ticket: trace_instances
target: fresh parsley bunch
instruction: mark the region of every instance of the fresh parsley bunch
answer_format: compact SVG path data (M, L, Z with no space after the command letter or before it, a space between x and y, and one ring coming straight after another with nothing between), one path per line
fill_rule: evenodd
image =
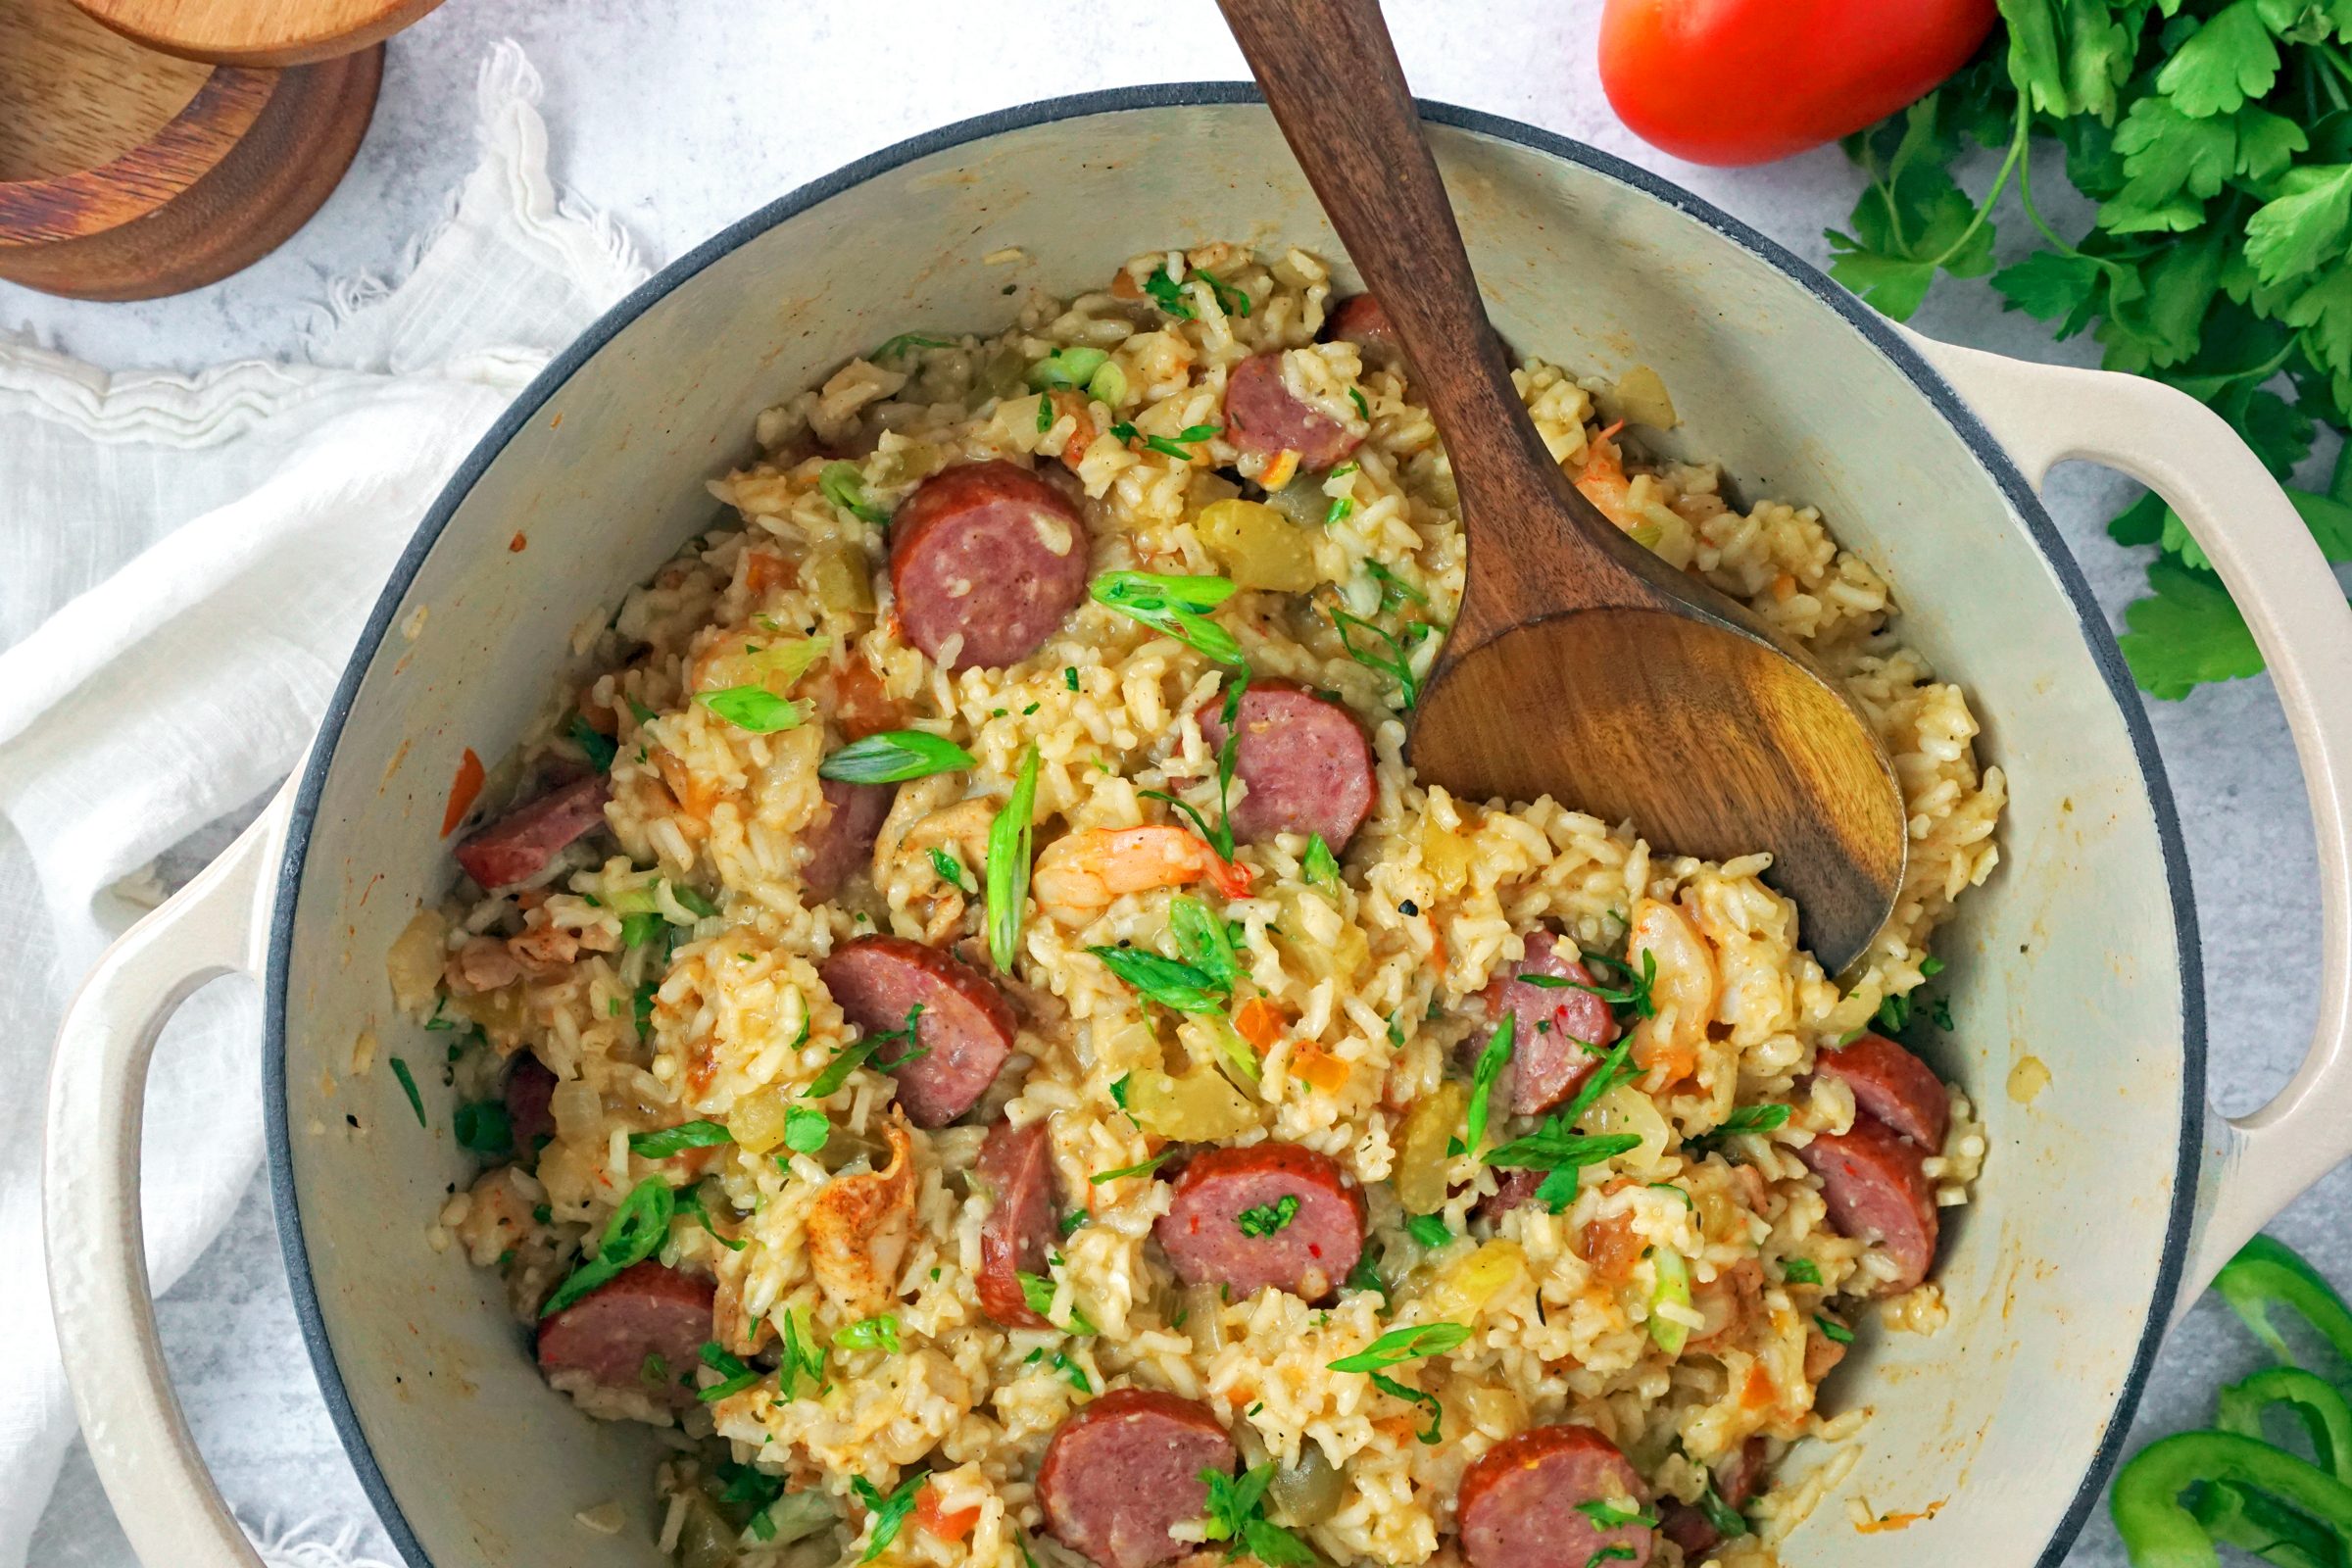
M1908 318L1940 272L1988 279L2009 305L2052 324L2060 340L2090 330L2107 368L2156 377L2192 394L2224 416L2282 482L2309 455L2321 425L2343 435L2352 404L2352 0L1999 0L2004 23L1978 60L1922 101L1843 144L1870 178L1844 232L1831 230L1832 273L1894 319ZM2119 543L2161 547L2148 571L2150 595L2128 607L2122 648L2140 687L2160 698L2180 698L2198 684L2257 673L2264 664L2242 618L2180 518L2150 494L2110 522ZM2069 243L2034 202L2030 158L2036 140L2058 144L2070 183L2098 206L2089 230ZM2330 563L2352 562L2352 464L2340 452L2327 492L2287 491ZM2010 183L2042 247L1996 272L1992 212ZM1950 171L1974 144L2005 153L1983 200L1965 194Z

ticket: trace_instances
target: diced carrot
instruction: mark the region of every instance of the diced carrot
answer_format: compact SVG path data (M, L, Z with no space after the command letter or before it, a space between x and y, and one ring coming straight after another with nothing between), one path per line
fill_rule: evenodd
M1774 1402L1776 1393L1772 1380L1760 1361L1751 1364L1741 1389L1740 1403L1743 1408L1754 1409L1766 1407Z
M1348 1063L1333 1055L1314 1042L1301 1042L1292 1060L1292 1071L1310 1085L1327 1093L1337 1093L1346 1086L1351 1076Z
M1081 391L1055 390L1049 395L1055 422L1066 416L1074 419L1073 429L1059 455L1060 461L1074 470L1098 435L1091 415L1090 399Z
M508 547L511 553L522 553L527 547L527 537L523 531L518 530L512 536Z
M977 1505L943 1512L936 1486L926 1485L918 1493L913 1513L918 1525L936 1538L946 1542L960 1542L973 1532L982 1511Z
M1262 488L1270 491L1284 488L1297 473L1300 455L1294 449L1283 448L1261 472L1258 482Z
M1796 580L1791 573L1784 571L1776 576L1770 588L1775 600L1784 602L1793 596L1797 586Z
M1262 1054L1273 1046L1280 1038L1287 1021L1278 1005L1263 997L1251 997L1235 1012L1233 1021L1238 1032Z
M478 757L469 747L463 752L447 802L440 835L445 838L455 831L462 823L477 798L485 782L485 769Z
M716 801L716 791L694 776L674 754L661 750L655 754L654 760L657 770L683 811L698 820L707 820Z

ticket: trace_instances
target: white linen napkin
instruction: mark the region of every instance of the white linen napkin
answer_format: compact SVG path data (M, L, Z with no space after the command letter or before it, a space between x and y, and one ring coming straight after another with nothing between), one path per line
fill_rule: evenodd
M74 1427L39 1259L38 1146L52 1036L72 988L105 945L138 914L156 856L257 799L286 774L308 741L389 567L452 467L535 370L646 273L611 222L559 199L548 178L537 74L510 41L486 57L477 86L482 158L435 232L416 241L398 286L368 279L335 288L302 366L240 362L195 375L104 371L0 332L0 1254L17 1260L0 1281L0 1568L20 1568ZM252 985L229 982L200 992L168 1029L147 1097L145 1208L150 1271L159 1293L175 1282L222 1226L260 1160L259 1008ZM343 1555L316 1542L272 1544L279 1562L313 1568Z

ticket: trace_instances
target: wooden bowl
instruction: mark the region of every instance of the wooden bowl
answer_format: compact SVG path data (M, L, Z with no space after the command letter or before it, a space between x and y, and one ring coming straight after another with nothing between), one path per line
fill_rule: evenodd
M102 300L144 299L205 285L247 266L290 236L323 202L355 155L371 114L381 74L381 45L311 66L278 70L198 64L147 50L102 27L66 0L0 0L0 278L60 295Z
M317 63L375 44L433 10L441 0L74 0L84 12L120 33L150 48L209 63L278 67Z

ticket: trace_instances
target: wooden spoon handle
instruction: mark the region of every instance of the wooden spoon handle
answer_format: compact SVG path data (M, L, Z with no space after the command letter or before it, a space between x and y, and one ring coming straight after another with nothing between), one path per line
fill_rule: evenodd
M1447 447L1470 539L1473 583L1455 638L1465 645L1527 615L1610 598L1603 581L1619 578L1616 531L1565 481L1526 414L1486 313L1465 248L1377 0L1218 0L1273 113L1353 262L1395 326ZM1546 560L1531 574L1521 539L1509 535L1514 522L1541 532ZM1557 533L1563 512L1601 549ZM1546 591L1534 593L1537 578L1550 579ZM1483 540L1488 570L1478 569Z

